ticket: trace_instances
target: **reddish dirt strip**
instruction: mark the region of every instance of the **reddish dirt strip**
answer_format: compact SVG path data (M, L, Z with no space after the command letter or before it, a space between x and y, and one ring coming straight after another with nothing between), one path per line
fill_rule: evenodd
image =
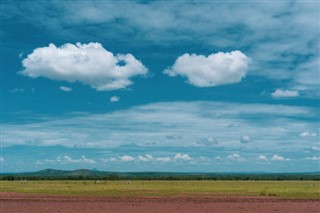
M272 212L297 213L320 213L320 199L281 199L266 197L225 197L221 196L217 197L193 197L189 196L185 197L152 197L130 198L113 198L91 197L45 196L47 195L31 195L12 193L0 193L0 213L14 213L18 212L37 213L58 212L62 213L67 212L74 212L78 213L87 212L91 213L102 212L118 213L135 212L143 213L160 212L188 213L215 212L220 213L243 212L247 213L249 212L268 213Z

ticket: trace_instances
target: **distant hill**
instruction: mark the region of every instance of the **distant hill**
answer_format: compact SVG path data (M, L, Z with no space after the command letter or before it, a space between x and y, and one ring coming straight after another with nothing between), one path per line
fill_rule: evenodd
M320 180L320 172L298 173L229 173L189 173L167 172L121 172L99 171L96 169L91 170L87 169L79 169L72 171L49 169L39 171L35 172L13 173L0 174L0 179L5 180L19 180L23 179L38 180L57 179L63 180L68 179L77 180L90 179L94 180L98 179L105 180L126 180L130 179L145 180Z

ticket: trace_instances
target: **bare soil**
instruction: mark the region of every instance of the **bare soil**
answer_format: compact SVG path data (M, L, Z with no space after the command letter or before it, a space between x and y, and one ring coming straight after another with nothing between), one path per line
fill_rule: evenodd
M67 196L35 195L11 193L0 193L0 213L14 213L18 212L23 213L37 213L58 212L62 213L67 212L74 212L78 213L87 212L91 213L106 212L118 213L135 212L143 213L160 212L171 213L169 212L180 213L189 213L215 212L220 213L243 212L247 213L249 212L268 213L272 212L299 213L320 213L320 199L282 199L271 197L259 197L237 196L229 197L225 196L204 196L196 197L190 196L180 197L149 197L127 198L123 197L115 198L95 197Z

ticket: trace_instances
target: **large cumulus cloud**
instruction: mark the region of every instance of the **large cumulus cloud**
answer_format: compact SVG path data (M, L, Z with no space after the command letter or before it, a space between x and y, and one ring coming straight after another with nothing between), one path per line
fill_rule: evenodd
M78 43L75 45L68 43L60 47L50 44L46 47L37 48L22 61L24 69L19 73L32 78L43 77L53 80L58 80L70 82L75 82L77 81L90 86L95 89L100 91L109 90L115 90L125 88L134 83L129 79L134 76L147 74L148 70L144 65L131 54L119 54L115 55L111 52L107 50L99 43L92 43L84 44Z

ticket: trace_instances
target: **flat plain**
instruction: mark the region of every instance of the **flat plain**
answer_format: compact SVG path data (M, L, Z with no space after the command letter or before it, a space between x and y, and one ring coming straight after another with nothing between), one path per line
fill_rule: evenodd
M279 198L294 198L309 199L313 198L320 199L320 181L92 181L94 180L86 181L68 181L1 181L1 192L11 192L31 194L52 195L77 196L122 197L167 196L242 196L269 196Z
M319 212L320 206L320 181L91 181L83 181L1 181L1 192L0 194L1 212L113 212L222 212Z

